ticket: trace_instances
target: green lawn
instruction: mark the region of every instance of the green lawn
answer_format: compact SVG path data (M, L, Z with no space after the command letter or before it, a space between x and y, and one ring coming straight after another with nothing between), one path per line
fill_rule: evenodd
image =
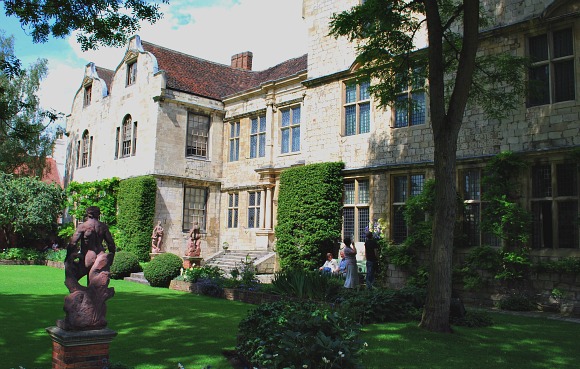
M489 328L457 328L455 334L435 334L419 329L416 323L400 323L378 324L365 327L362 338L370 345L363 356L366 369L398 368L415 369L431 368L452 369L517 369L580 368L580 324L546 319L493 314L495 325ZM113 362L122 362L140 369L158 368L177 369L177 363L182 363L186 369L198 369L211 364L212 369L231 368L222 355L223 350L234 350L238 323L252 306L226 300L210 298L166 289L155 288L124 281L111 281L117 293L108 303L109 327L119 333L111 344L110 355ZM64 296L69 294L64 285L64 271L44 266L0 266L0 369L22 366L27 369L51 367L51 341L45 329L64 316L62 309Z

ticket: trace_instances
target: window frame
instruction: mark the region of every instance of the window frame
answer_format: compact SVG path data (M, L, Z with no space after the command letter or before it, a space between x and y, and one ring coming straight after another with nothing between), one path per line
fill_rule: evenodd
M353 136L370 133L372 124L371 117L371 97L368 89L370 86L370 79L364 79L360 80L354 79L343 81L342 104L343 104L342 111L343 116L342 121L342 132L343 136ZM368 115L368 126L365 124L364 131L361 121L361 107L364 106ZM350 124L348 120L350 115L348 111L354 109L354 132L349 129ZM355 91L354 100L349 100L349 87L355 86ZM363 90L360 86L365 84L366 88ZM361 96L361 91L365 91L364 96Z
M189 158L196 158L209 159L209 139L211 123L211 116L204 114L196 113L188 111L187 115L186 134L185 156ZM201 122L200 118L204 118L204 122ZM201 125L205 124L205 127Z
M250 118L250 159L265 157L266 151L266 143L267 123L265 115L261 115ZM254 121L256 123L254 126Z
M229 146L229 152L228 156L229 162L234 162L239 161L240 143L240 138L241 126L239 121L229 123L230 127Z
M239 192L231 192L226 195L228 195L228 209L227 228L238 228L239 224Z
M300 105L296 105L280 109L280 154L291 154L301 152L301 130L302 110ZM284 116L287 111L288 117L288 122L286 125ZM284 136L287 131L288 139L285 146ZM294 117L298 116L297 122ZM294 135L296 131L298 135Z
M84 168L90 166L90 142L92 142L92 138L89 134L89 130L85 130L82 135L81 140L80 148L81 152L80 157L80 163L79 168Z
M343 181L343 208L342 231L343 237L350 237L355 242L365 242L365 229L369 226L370 220L371 198L371 181L369 176L362 177L348 178ZM352 202L348 199L350 191L346 187L352 183ZM348 214L352 214L352 226L346 226L351 221L346 219ZM366 187L366 193L362 188Z
M190 230L194 222L198 222L201 233L206 233L207 204L209 196L209 190L207 187L184 185L183 190L183 202L182 209L183 213L182 224L182 229L185 233ZM196 197L203 198L201 207L197 209L195 207L196 203L195 201ZM187 202L188 198L193 198L193 207L187 207L185 206L191 202ZM190 191L194 193L189 194Z
M260 228L261 205L262 197L262 191L259 190L247 191L248 196L247 207L247 228L252 229ZM252 201L252 194L254 199L252 203Z
M135 58L134 60L128 61L126 64L127 68L126 77L126 87L134 85L136 83L137 75L137 61Z
M83 107L89 107L87 106L91 105L92 97L92 83L88 83L90 84L85 85L84 90L83 103Z
M426 87L427 81L421 68L416 68L415 71L410 71L407 78L399 78L398 85L399 92L396 101L393 106L392 123L392 128L395 129L419 126L427 123L427 100ZM414 116L418 110L422 119L414 123ZM399 116L404 117L403 124L399 123ZM400 114L403 109L405 114ZM422 100L417 99L419 95Z
M409 199L419 194L423 191L425 183L427 179L425 172L421 172L402 173L393 173L390 177L391 189L391 203L389 211L391 216L390 227L390 238L394 244L402 244L409 235L409 230L404 218L403 211L405 206ZM397 178L405 178L405 190L402 201L397 191ZM414 177L422 177L419 188L419 191L414 190L414 187L412 179ZM404 234L401 239L398 238L400 231L395 228L400 226ZM401 220L402 218L403 224L397 223L397 220Z

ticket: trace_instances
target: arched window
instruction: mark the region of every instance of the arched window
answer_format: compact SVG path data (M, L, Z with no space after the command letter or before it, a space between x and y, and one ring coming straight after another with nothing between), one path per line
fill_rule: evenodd
M131 115L126 115L121 125L117 127L116 134L115 159L128 157L136 154L136 150L137 140L137 122L132 120Z
M81 153L80 154L80 167L86 167L90 165L92 145L92 137L89 136L89 131L85 130L83 133L80 146Z

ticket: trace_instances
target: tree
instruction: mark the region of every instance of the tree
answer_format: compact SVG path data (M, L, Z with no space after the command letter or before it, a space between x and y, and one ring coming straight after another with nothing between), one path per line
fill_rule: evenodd
M9 174L0 173L0 220L0 228L3 232L8 245L12 247L18 246L15 243L19 236L25 236L29 239L41 239L56 231L56 219L60 213L64 199L64 192L57 184L48 184L31 177L23 177L19 178Z
M336 37L345 36L357 43L358 52L357 61L361 67L359 71L361 75L372 78L371 92L381 107L413 108L412 101L396 101L401 84L416 85L412 82L424 77L428 78L430 118L434 142L435 202L430 255L428 294L420 326L430 331L451 332L449 321L451 294L452 250L456 208L456 193L455 178L457 139L468 102L479 105L492 117L498 118L510 111L518 104L525 88L523 74L526 60L507 54L478 56L479 27L485 19L480 16L480 0L417 0L413 1L379 0L368 0L362 4L342 13L334 15L331 21L331 34ZM418 50L415 41L416 37L426 25L428 50Z
M27 175L42 176L46 157L51 154L54 138L47 130L48 125L55 118L52 113L40 109L37 95L41 79L47 75L47 63L45 59L40 59L26 70L18 70L14 73L8 71L0 70L0 172L9 173L16 173ZM13 38L5 37L0 31L0 60L15 60Z

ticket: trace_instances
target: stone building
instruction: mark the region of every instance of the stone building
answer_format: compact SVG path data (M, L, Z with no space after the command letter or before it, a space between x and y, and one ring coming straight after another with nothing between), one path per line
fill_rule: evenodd
M231 65L222 65L145 42L135 35L130 41L124 58L113 72L88 64L67 122L69 145L67 181L90 181L111 177L125 178L151 174L157 179L156 220L161 220L166 232L166 251L184 255L186 233L194 220L202 224L204 258L220 251L225 242L233 250L273 251L280 171L293 166L325 161L345 162L343 232L364 243L364 230L373 219L386 219L388 238L400 243L408 234L399 209L433 176L433 148L429 117L428 93L405 93L417 103L413 112L378 108L368 93L369 82L354 82L355 46L343 38L328 37L330 15L358 4L359 0L303 0L303 16L309 35L308 53L262 71L252 71L252 52L233 55ZM570 155L580 147L579 60L575 52L580 49L580 21L577 1L483 1L494 21L482 34L481 53L505 52L534 58L529 75L541 82L541 95L522 99L521 106L502 121L490 120L477 107L467 111L458 144L457 185L467 204L464 218L469 246L494 243L493 239L481 232L481 172L489 158L506 150L522 154L529 165L520 187L522 205L534 214L532 247L536 255L549 257L580 256L578 162Z

